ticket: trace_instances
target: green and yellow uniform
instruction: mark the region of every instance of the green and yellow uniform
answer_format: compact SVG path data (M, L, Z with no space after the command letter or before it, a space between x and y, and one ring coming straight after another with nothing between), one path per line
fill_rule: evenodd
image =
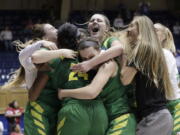
M135 135L136 125L136 121L135 117L133 113L129 113L131 112L129 105L130 104L127 95L128 95L127 91L127 87L122 84L120 80L120 75L119 70L117 74L117 75L111 78L105 86L103 90L100 95L100 96L103 100L105 107L107 111L109 121L109 125L106 135ZM110 48L113 41L118 40L118 39L114 37L109 37L111 38L107 38L103 43L102 48L106 50ZM130 86L128 89L131 88Z
M132 83L132 84L127 85L126 88L127 94L129 105L131 109L131 110L135 115L135 117L137 113L136 109L137 111L137 106L135 94L135 84Z
M49 77L49 81L47 83L45 87L42 91L40 95L37 100L33 102L29 102L26 108L24 115L24 122L25 134L28 135L52 135L56 134L56 130L57 116L58 111L60 107L60 102L57 96L57 89L53 88L52 85L53 87L54 78L57 74L54 72L52 72L52 74L53 78ZM60 63L60 59L56 59L51 66L54 68Z
M106 50L110 48L112 44L112 42L118 40L118 38L114 37L108 37L110 38L106 38L103 43L101 47L102 50Z
M108 123L106 111L103 104L101 100L81 100L69 98L66 98L62 100L62 107L59 112L58 115L58 122L57 129L58 135L104 135L107 128ZM84 73L80 73L71 71L70 68L72 65L78 63L78 61L70 59L64 59L61 63L60 67L56 69L58 70L61 69L61 71L57 73L60 78L63 78L63 82L59 82L59 86L57 87L64 89L70 89L79 88L85 86L90 83L89 76L91 74Z
M178 131L180 134L180 99L176 99L178 100L173 100L168 102L167 106L173 118L174 122L173 132L172 135L177 135Z
M174 120L173 125L173 131L172 135L177 135L177 133L180 133L180 99L175 99L177 100L169 100L169 103L168 101L167 106L173 118L173 122ZM179 73L177 78L179 83L180 81L180 76Z
M109 121L109 126L106 134L109 135L135 135L136 123L134 115L131 112L130 114L130 109L128 100L127 96L126 87L122 85L121 81L120 80L120 76L118 72L117 75L111 78L110 79L104 87L103 90L100 95L106 108Z

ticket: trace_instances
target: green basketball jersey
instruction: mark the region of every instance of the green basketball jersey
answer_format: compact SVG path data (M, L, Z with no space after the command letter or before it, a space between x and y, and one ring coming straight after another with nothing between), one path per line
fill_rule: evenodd
M101 47L102 50L106 50L110 48L113 41L118 40L118 38L114 37L110 37L105 40L104 41Z
M56 68L54 72L55 72L56 76L53 80L54 81L53 84L54 85L53 87L64 89L71 89L83 87L90 83L89 76L89 74L85 73L75 72L70 69L73 65L78 63L78 60L76 59L62 59L60 63ZM70 101L71 102L78 101L75 99L70 98L66 98L61 102L64 104ZM82 100L77 100L80 101ZM88 101L87 99L86 101Z
M120 115L124 114L129 112L130 110L128 103L128 100L126 91L126 87L122 85L121 81L120 80L120 75L118 71L117 75L109 79L109 80L105 86L104 86L103 90L100 95L104 103L105 107L106 108L109 119L111 120L119 116Z
M49 74L48 72L49 78L49 79L45 87L42 91L39 97L38 96L38 100L39 100L54 108L59 108L60 106L60 102L57 95L58 95L57 87L55 87L54 82L58 81L57 80L56 78L57 73L55 72L56 66L57 68L61 61L60 59L54 59L49 65L51 68L52 70Z
M59 87L65 89L79 88L84 86L88 84L87 83L89 82L89 79L87 78L89 78L87 73L85 73L75 72L70 69L72 66L78 63L78 61L76 58L75 60L71 59L65 59L61 61L61 72L59 72L59 75L62 79L63 77L63 83L59 83Z

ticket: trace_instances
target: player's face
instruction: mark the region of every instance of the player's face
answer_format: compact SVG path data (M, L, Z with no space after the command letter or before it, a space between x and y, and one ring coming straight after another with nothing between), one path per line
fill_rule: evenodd
M45 34L46 38L50 40L55 41L57 40L57 29L51 25L49 24L45 24L44 27Z
M103 16L98 14L96 14L92 16L90 20L88 25L88 29L90 33L91 36L96 38L100 38L104 36L102 35L104 35L107 30L108 32L108 30L105 20Z
M130 41L130 42L134 42L136 39L137 41L138 33L139 35L138 26L137 22L133 22L131 23L130 23L128 28L127 31L127 35Z
M79 52L81 57L84 61L87 60L88 60L98 55L99 55L100 51L96 49L93 47L88 47L90 48L86 48L82 50L79 51L81 52Z
M160 41L161 42L165 40L165 33L164 35L162 26L158 25L159 24L154 24L155 30L157 34L158 38Z

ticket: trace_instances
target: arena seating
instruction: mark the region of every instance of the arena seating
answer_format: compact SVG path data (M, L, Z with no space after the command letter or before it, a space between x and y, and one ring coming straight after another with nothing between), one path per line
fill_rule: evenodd
M4 122L3 123L4 129L3 135L9 135L8 128L8 122L6 118L5 119L4 115L0 115L0 121ZM23 114L21 117L20 125L22 132L24 129L23 118Z
M15 52L0 52L0 76L1 74L0 79L0 85L4 84L9 78L10 76L9 72L10 73L14 71L18 68L19 68L20 64L19 65L18 54Z

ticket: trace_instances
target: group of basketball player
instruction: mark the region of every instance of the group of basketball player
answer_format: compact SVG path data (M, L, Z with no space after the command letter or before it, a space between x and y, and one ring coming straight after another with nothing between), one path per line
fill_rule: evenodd
M178 86L178 72L174 55L176 51L172 34L168 28L161 24L155 24L146 16L135 16L130 24L126 28L121 31L112 31L108 18L101 14L94 14L88 22L88 26L87 30L80 29L75 25L68 23L62 24L57 30L51 24L36 24L33 29L33 39L25 44L16 42L17 47L20 51L19 56L21 67L16 72L14 76L4 87L10 87L19 85L25 83L28 90L29 100L24 115L25 135L97 135L176 135L180 134L180 89Z

